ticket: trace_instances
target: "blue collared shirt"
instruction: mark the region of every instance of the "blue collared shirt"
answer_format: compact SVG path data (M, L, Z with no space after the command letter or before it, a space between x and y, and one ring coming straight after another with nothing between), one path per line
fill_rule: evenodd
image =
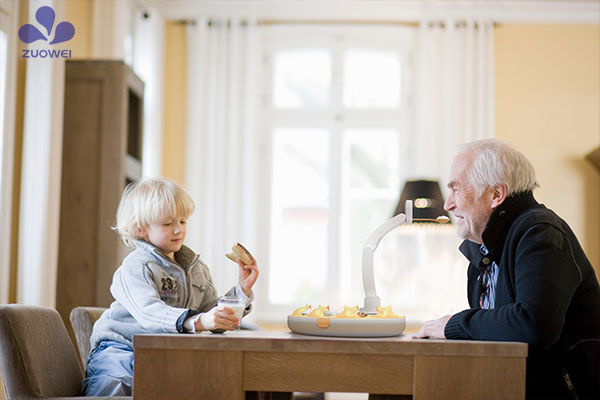
M482 279L483 280L482 284L485 289L481 296L480 301L480 307L483 309L495 309L495 303L496 287L498 272L498 266L493 260L490 266L488 266L483 275L480 276L480 283ZM482 244L480 250L483 256L487 256L489 252L487 248Z

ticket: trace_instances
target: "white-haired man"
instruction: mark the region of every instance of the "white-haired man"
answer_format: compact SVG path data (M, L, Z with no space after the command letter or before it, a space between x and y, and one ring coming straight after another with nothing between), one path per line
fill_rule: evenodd
M444 208L454 214L459 237L466 239L459 248L470 263L468 270L468 298L471 309L426 322L414 338L436 338L525 342L529 344L527 367L527 398L600 398L600 289L595 272L571 229L561 218L534 199L533 190L538 186L532 165L521 153L499 140L491 139L464 144L452 163L449 186L450 192Z

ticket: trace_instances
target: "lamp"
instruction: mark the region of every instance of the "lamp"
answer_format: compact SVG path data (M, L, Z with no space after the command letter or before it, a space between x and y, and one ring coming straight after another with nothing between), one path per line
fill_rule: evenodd
M411 180L406 182L403 189L398 203L394 213L394 216L405 212L405 205L407 200L411 200L413 205L413 211L414 223L421 223L429 221L420 221L420 219L430 220L435 219L440 216L444 216L449 217L447 212L443 209L444 203L439 183L431 180Z

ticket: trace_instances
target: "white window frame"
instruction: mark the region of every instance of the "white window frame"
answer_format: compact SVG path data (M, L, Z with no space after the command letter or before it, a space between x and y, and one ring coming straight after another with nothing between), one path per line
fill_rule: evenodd
M271 171L271 146L273 130L279 127L324 127L332 133L330 144L330 182L341 182L330 189L330 209L331 213L328 236L329 245L328 260L328 282L336 282L330 297L332 301L337 298L341 282L339 273L342 220L342 132L347 129L374 128L396 128L400 133L400 161L408 160L407 153L409 147L412 92L410 77L412 73L412 56L414 49L416 30L412 27L399 24L388 25L382 24L365 25L341 24L323 25L311 24L285 25L266 26L263 30L263 65L265 72L263 99L263 118L262 141L269 163L267 171ZM330 107L302 111L274 109L272 98L273 54L279 50L305 47L333 47L332 100ZM396 49L401 55L402 77L401 85L402 93L400 110L344 110L341 101L343 71L334 68L343 68L342 58L344 48ZM282 321L295 308L304 304L271 304L268 299L268 283L265 282L257 287L256 301L261 321ZM261 237L268 237L269 248L271 241L271 224L268 220L262 228ZM271 209L272 180L269 172L266 206ZM269 261L261 265L263 276L269 276ZM398 183L402 182L404 177L398 176ZM406 166L402 164L401 169L407 171ZM359 275L355 279L363 279ZM314 301L306 298L307 302Z
M17 75L17 60L19 56L17 50L18 15L19 3L11 0L0 0L0 30L4 32L7 38L6 55L6 76L0 76L0 80L3 80L0 96L4 96L3 111L3 128L4 132L0 146L2 164L0 168L0 222L0 236L4 239L0 241L0 303L7 303L9 299L11 232L13 223L12 219L13 209L12 205L13 187L14 161L16 85Z

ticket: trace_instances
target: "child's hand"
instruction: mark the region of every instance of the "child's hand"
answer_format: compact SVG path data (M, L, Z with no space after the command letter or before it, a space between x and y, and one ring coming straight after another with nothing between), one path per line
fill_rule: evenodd
M220 309L216 306L209 311L203 314L197 321L195 325L196 332L203 330L210 330L219 329L232 330L239 325L239 319L235 317L234 312L231 308L225 307Z
M244 293L247 297L250 297L252 293L252 288L258 278L259 272L256 264L248 265L244 265L243 261L237 260L240 269L239 274L239 282L242 289Z

